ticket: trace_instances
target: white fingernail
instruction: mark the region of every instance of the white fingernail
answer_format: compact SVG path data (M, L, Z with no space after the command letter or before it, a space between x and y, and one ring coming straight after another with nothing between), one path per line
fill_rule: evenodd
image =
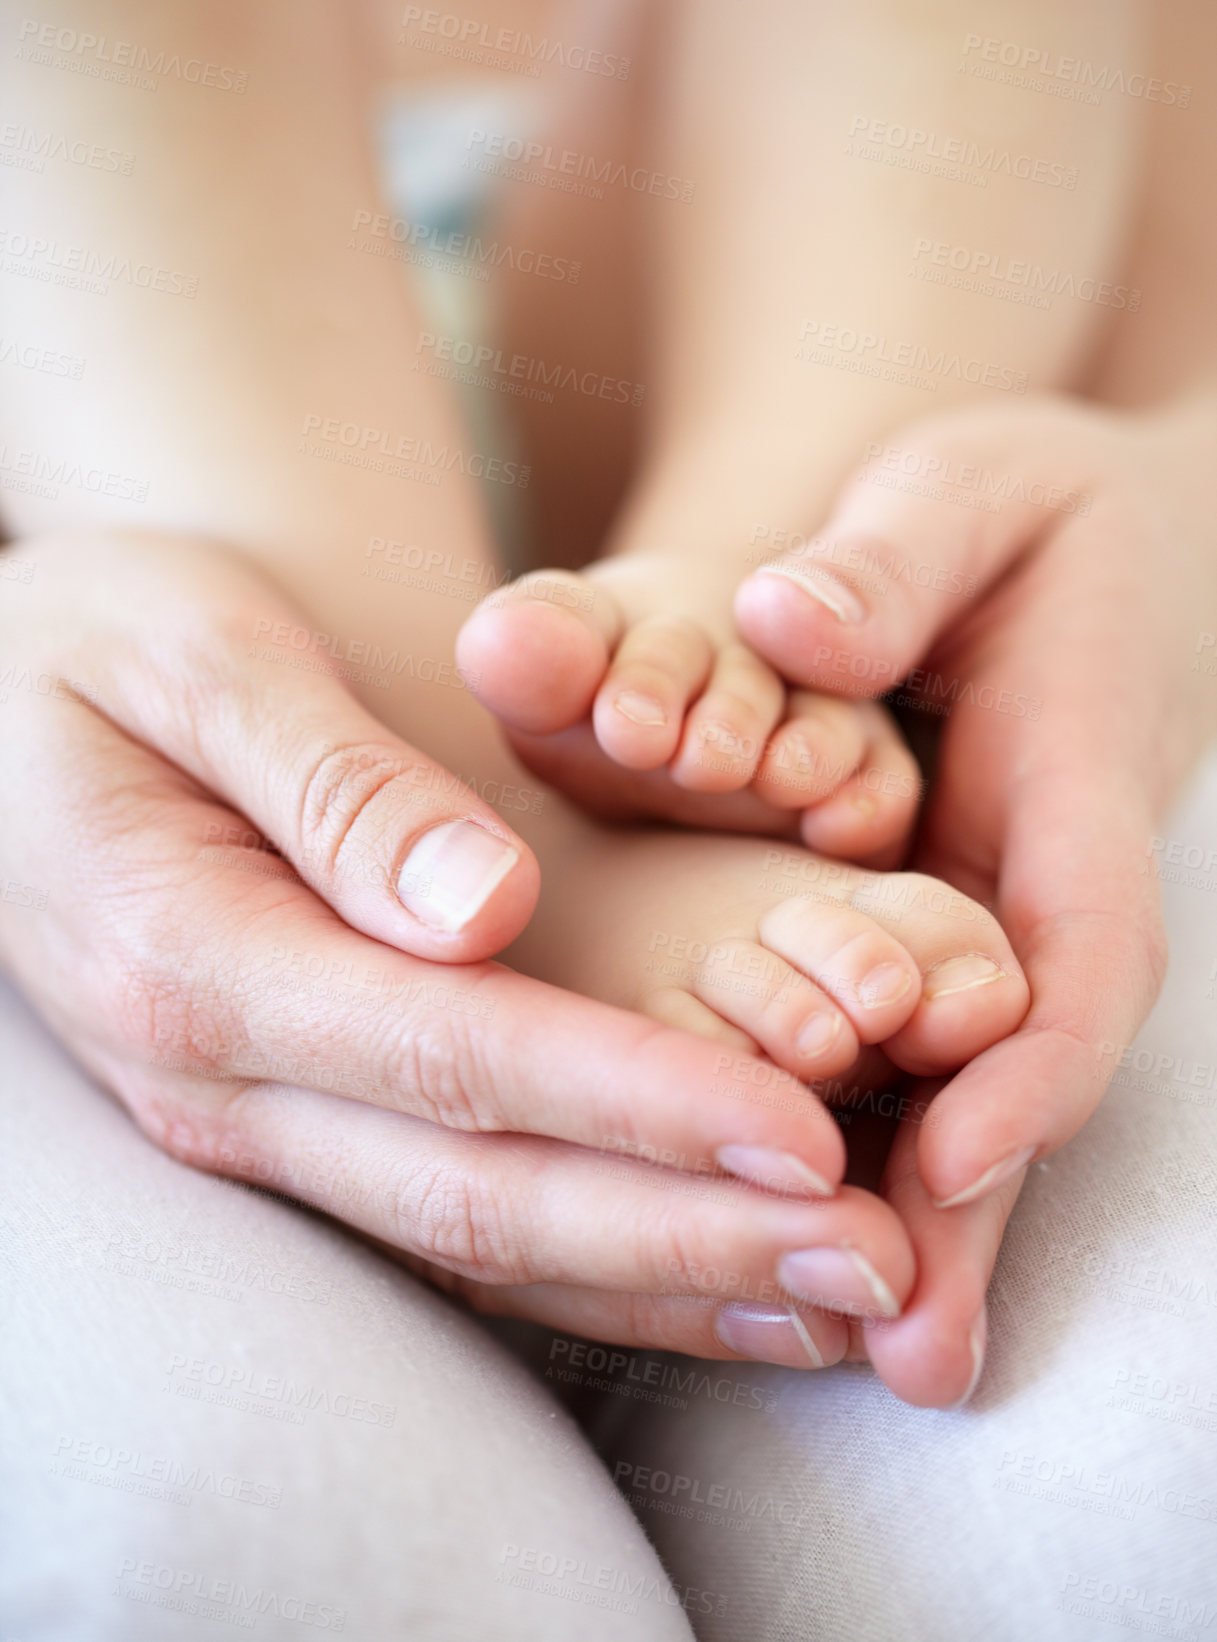
M972 1374L966 1389L960 1398L948 1407L952 1410L956 1410L967 1404L974 1392L980 1379L984 1364L984 1352L986 1329L985 1314L983 1310L975 1319L969 1334L969 1342L973 1365Z
M397 893L404 907L426 926L448 933L457 933L473 919L519 859L519 850L475 823L461 820L436 826L423 834L406 858L398 878Z
M786 564L761 565L757 573L782 576L810 595L826 608L844 625L860 624L867 618L867 609L854 590L836 577L817 571Z
M803 1249L784 1255L778 1263L778 1277L782 1286L811 1305L853 1316L893 1319L900 1315L900 1306L890 1288L865 1256L846 1245Z
M787 1308L792 1325L815 1368L824 1368L824 1360L797 1310L792 1306Z
M798 1157L778 1149L755 1145L727 1144L718 1148L715 1161L727 1172L780 1195L791 1189L801 1189L815 1196L832 1197L833 1189L828 1182Z
M953 1195L941 1200L933 1199L935 1208L945 1209L970 1203L1001 1185L1029 1163L1038 1148L1033 1145L1021 1149L994 1164L969 1185Z
M740 1356L758 1361L791 1365L788 1332L791 1328L811 1367L818 1369L825 1367L825 1360L803 1320L793 1307L770 1307L741 1302L732 1302L722 1308L715 1319L715 1331L722 1344Z

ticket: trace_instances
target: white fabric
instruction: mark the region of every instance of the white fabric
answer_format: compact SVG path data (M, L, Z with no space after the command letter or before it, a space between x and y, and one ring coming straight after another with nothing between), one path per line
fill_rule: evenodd
M1217 904L1202 870L1165 888L1174 952L1166 992L1099 1114L1069 1148L1034 1171L1011 1226L991 1295L990 1359L974 1404L956 1414L907 1409L858 1367L811 1374L717 1364L692 1393L650 1402L605 1397L608 1456L675 1580L674 1591L584 1440L549 1396L479 1326L334 1226L267 1197L190 1172L155 1152L6 994L0 1009L0 1140L8 1294L0 1373L4 1458L0 1615L19 1642L168 1642L221 1635L217 1621L273 1639L334 1630L372 1642L689 1637L689 1620L702 1642L1101 1640L1104 1625L1197 1642L1217 1635ZM1163 863L1217 843L1217 762L1166 831Z
M565 1642L571 1638L689 1642L688 1622L656 1559L580 1433L554 1400L469 1317L335 1225L268 1196L185 1169L156 1151L52 1043L8 990L0 987L0 1218L4 1222L5 1314L0 1330L0 1637L5 1642L164 1642L238 1634L278 1640L339 1633L366 1642Z
M908 1642L1022 1642L1081 1642L1122 1630L1187 1639L1217 1638L1217 878L1202 860L1217 844L1217 760L1211 760L1158 847L1173 954L1165 993L1095 1118L1067 1148L1033 1170L1011 1223L990 1295L990 1356L975 1400L961 1412L916 1411L897 1402L861 1367L810 1375L737 1368L735 1377L774 1395L773 1412L694 1397L687 1412L640 1408L612 1440L610 1459L678 1584L715 1582L731 1596L728 1617L698 1621L702 1642ZM727 1522L669 1514L696 1492Z

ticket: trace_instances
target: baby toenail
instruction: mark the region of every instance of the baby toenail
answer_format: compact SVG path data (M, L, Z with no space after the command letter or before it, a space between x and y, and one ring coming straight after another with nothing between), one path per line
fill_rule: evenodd
M877 813L878 806L876 800L867 794L860 794L853 799L854 808L865 817L869 819Z
M865 620L867 615L866 607L851 587L837 578L818 569L786 563L761 566L757 574L769 574L783 577L814 598L845 625L859 624Z
M614 705L617 711L634 724L651 727L664 726L667 722L667 716L661 704L655 699L638 692L626 691L615 698Z
M980 987L1002 977L1005 973L994 960L981 953L968 953L940 961L926 973L922 995L927 999L933 999Z
M840 1032L841 1020L839 1015L823 1011L818 1011L809 1017L797 1034L796 1047L801 1054L810 1058L816 1058L824 1054L836 1040Z
M870 1008L878 1007L895 1002L908 991L913 979L904 967L894 963L883 963L871 970L858 986L859 996L864 1006Z

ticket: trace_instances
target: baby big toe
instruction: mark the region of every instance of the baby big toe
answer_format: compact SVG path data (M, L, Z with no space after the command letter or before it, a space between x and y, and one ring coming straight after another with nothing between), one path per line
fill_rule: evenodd
M457 664L472 694L507 725L531 735L553 734L585 718L604 675L619 618L607 594L567 572L548 572L528 577L484 601L463 626L456 642Z
M938 881L918 874L899 874L877 880L876 900L887 892L887 916L898 915L901 939L917 961L923 976L917 1006L907 1023L883 1046L894 1062L908 1072L932 1076L953 1072L1016 1029L1025 1015L1031 998L1026 979L1001 926L983 907ZM886 914L876 905L871 908L880 921Z

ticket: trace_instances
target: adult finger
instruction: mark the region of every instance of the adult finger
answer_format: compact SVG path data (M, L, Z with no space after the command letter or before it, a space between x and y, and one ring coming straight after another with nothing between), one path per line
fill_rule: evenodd
M793 1302L728 1302L702 1297L659 1296L556 1284L497 1286L441 1277L440 1284L460 1294L476 1309L489 1315L518 1317L549 1326L554 1332L547 1359L565 1380L597 1376L681 1391L705 1381L707 1370L692 1365L653 1370L622 1348L678 1352L697 1359L765 1362L800 1370L830 1367L844 1358L850 1330L845 1319ZM610 1341L609 1347L588 1346L585 1341Z
M996 909L1027 975L1032 1004L1020 1029L976 1058L944 1088L934 1103L939 1121L924 1128L918 1148L923 1178L934 1199L947 1208L975 1200L1069 1140L1095 1110L1119 1061L1155 999L1165 971L1166 946L1149 852L1151 825L1142 797L1097 757L1078 758L1019 781L1006 833ZM959 821L940 808L929 837L940 841L937 864L950 872L950 859L941 845L945 829Z
M845 695L877 696L907 677L938 634L970 618L980 594L1016 560L1031 550L1080 498L1074 484L1095 438L1090 424L1061 402L1049 400L1010 411L977 409L916 424L886 444L874 444L820 535L799 552L773 560L740 584L735 611L743 637L789 681Z
M870 1359L887 1386L904 1401L920 1407L952 1407L968 1401L982 1375L987 1333L985 1296L1007 1222L1026 1171L1010 1176L996 1192L963 1208L943 1211L934 1205L921 1178L917 1161L917 1124L905 1118L897 1129L882 1186L883 1198L896 1210L908 1232L917 1260L917 1280L899 1319L870 1322L862 1330Z
M56 883L54 930L62 964L77 954L76 991L89 993L91 1016L115 1061L217 1081L277 1078L311 1084L462 1129L548 1134L626 1157L640 1154L673 1168L730 1173L785 1191L830 1195L845 1169L840 1129L805 1085L770 1063L490 964L437 967L352 931L277 855L225 842L243 826L235 813L212 801L181 773L77 700L47 701L14 724L13 769L22 771L23 791L56 791L58 825L50 830L34 805L12 804L6 819L6 849L32 883ZM35 994L46 992L46 955L14 949L13 963ZM153 1133L166 1120L142 1080L139 1090L121 1090ZM224 1132L205 1122L197 1117L198 1146L218 1144Z
M282 852L304 880L354 928L418 956L454 962L474 960L500 950L523 929L535 905L540 876L532 851L492 808L432 759L385 729L346 689L330 636L316 632L269 583L226 554L153 538L119 544L91 539L87 609L72 594L73 549L43 548L67 607L54 628L54 649L85 677L95 707L236 808ZM452 665L431 657L434 667L448 665L454 689L461 682Z
M1031 1007L1020 1030L973 1061L939 1095L940 1122L924 1131L919 1147L926 1185L940 1203L966 1203L1070 1138L1089 1116L1156 996L1165 969L1166 949L1150 848L1154 807L1164 801L1179 754L1162 743L1188 610L1177 598L1147 590L1141 563L1146 539L1134 505L1103 494L1089 514L1074 517L1058 531L1051 554L1028 566L1005 588L1000 611L955 652L958 666L975 688L954 710L942 743L922 844L922 866L992 901L1031 987ZM1130 670L1121 634L1131 628L1144 633L1145 666Z
M907 1238L894 1211L869 1193L846 1187L830 1200L804 1201L725 1180L698 1180L536 1136L467 1134L321 1092L261 1083L213 1096L222 1104L226 1140L207 1162L216 1172L274 1187L343 1219L362 1231L479 1283L501 1285L557 1284L728 1302L800 1302L845 1315L894 1316L915 1278Z

